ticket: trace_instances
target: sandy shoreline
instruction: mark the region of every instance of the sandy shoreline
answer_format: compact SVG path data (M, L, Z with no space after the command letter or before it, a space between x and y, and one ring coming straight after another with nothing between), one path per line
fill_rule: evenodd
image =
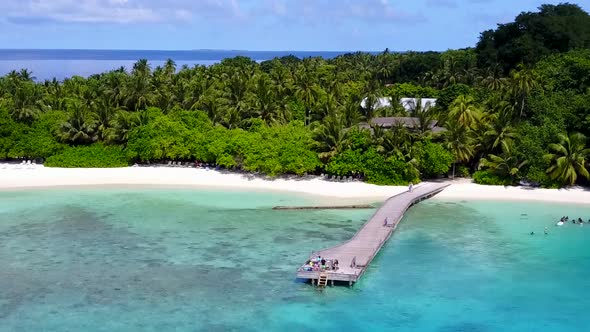
M287 192L317 196L323 203L327 201L365 203L381 201L391 196L405 191L408 187L392 186L377 186L359 182L335 182L325 181L318 178L302 179L278 179L270 180L233 173L224 173L212 170L188 168L144 167L134 167L110 169L73 169L47 168L40 166L24 166L17 168L13 165L0 165L0 190L81 186L104 186L108 187L119 186L168 187L258 191L268 191ZM452 181L452 185L434 198L441 200L508 200L541 201L565 203L590 204L590 191L581 188L563 189L528 189L519 187L481 186L464 179Z

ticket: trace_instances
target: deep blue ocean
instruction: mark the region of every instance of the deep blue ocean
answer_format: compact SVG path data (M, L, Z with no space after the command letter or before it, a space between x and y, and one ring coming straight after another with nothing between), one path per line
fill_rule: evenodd
M239 56L245 56L257 61L263 61L284 56L293 55L300 58L315 57L333 58L349 52L297 51L252 51L230 50L200 50L178 51L138 50L0 50L0 75L4 75L13 70L27 69L33 72L33 76L39 81L56 78L60 79L77 75L85 77L94 74L116 69L122 66L129 70L138 59L148 59L153 68L164 63L168 59L174 60L179 68L184 65L209 65L219 62L224 59Z

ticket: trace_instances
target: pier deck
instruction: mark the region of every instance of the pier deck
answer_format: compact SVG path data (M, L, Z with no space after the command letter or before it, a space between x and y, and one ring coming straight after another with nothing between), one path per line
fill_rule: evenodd
M335 271L305 271L301 266L296 276L301 279L307 279L313 282L319 278L320 273L328 275L328 280L348 282L350 286L359 279L384 244L396 229L405 212L414 204L431 197L440 192L451 184L442 183L426 183L414 187L412 191L407 191L390 198L376 212L350 240L334 247L313 252L309 259L319 256L329 260L337 259L340 267ZM387 225L384 224L387 217Z

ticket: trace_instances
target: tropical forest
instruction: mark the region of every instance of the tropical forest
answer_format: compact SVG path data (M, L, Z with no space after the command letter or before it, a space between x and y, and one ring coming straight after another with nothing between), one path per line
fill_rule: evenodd
M122 68L84 78L76 76L62 80L37 81L29 70L13 71L0 79L0 159L9 160L24 158L40 160L48 167L124 167L135 164L174 162L202 163L227 170L249 172L271 177L310 174L358 178L373 184L398 185L443 177L471 177L479 184L508 185L527 184L552 188L573 185L589 185L590 131L590 15L579 6L566 3L558 5L544 5L534 12L523 12L511 22L481 33L477 44L471 48L438 52L361 52L345 54L332 59L286 57L260 62L244 57L229 58L210 66L178 67L171 59L162 66L152 67L147 60L138 60L132 68ZM384 119L395 119L383 127Z

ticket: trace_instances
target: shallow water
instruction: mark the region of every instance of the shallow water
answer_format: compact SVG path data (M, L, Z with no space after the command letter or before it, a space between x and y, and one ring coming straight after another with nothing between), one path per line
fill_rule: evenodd
M590 331L590 318L584 313L590 304L590 225L554 227L554 220L565 214L590 218L590 207L530 203L425 201L409 211L397 232L378 256L360 282L352 288L342 287L329 288L322 292L294 279L296 269L312 251L348 239L373 212L369 210L343 211L272 211L271 206L314 203L300 196L259 193L201 192L188 190L70 189L63 190L21 191L0 193L0 331L259 331L316 331ZM548 226L549 234L543 235L543 228Z

